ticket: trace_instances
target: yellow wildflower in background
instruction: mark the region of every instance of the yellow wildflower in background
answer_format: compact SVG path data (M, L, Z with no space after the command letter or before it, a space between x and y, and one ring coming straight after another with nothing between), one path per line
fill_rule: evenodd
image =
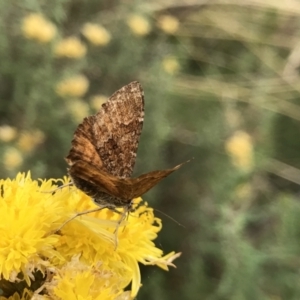
M226 141L225 146L227 152L230 156L234 165L238 168L246 171L250 169L252 167L253 163L253 146L251 136L247 133L243 131L237 131Z
M45 139L45 134L40 130L36 129L35 131L29 132L26 131L22 132L18 140L18 147L23 151L28 153L33 151L38 145L43 143Z
M236 187L234 191L235 199L239 200L243 200L243 201L247 199L252 195L252 191L253 189L251 185L252 184L246 183L242 183L244 184L240 184L237 186Z
M90 23L85 23L81 31L84 36L93 44L99 46L103 46L109 43L111 39L111 36L109 32L103 27L99 25Z
M56 34L56 29L55 25L46 19L45 19L43 15L37 13L33 13L28 15L23 19L22 25L22 29L23 33L26 38L35 40L42 43L46 43L52 40Z
M150 24L147 19L140 15L132 15L128 18L127 23L129 27L132 31L135 34L139 36L143 36L148 34L150 32L151 28Z
M164 58L162 62L163 69L168 73L172 75L176 74L179 71L180 67L178 60L173 56L168 56Z
M134 298L137 294L141 284L141 277L138 262L147 265L156 265L166 270L179 255L172 252L164 256L161 250L157 248L153 242L161 228L161 220L154 217L152 209L143 204L129 215L127 220L120 227L118 231L118 246L115 245L115 230L120 218L120 214L105 209L89 214L83 215L74 219L61 228L61 225L77 212L85 211L97 207L88 196L74 187L62 188L53 193L55 180L51 180L38 182L31 179L29 174L20 174L13 180L0 180L1 195L0 208L1 219L0 232L1 236L0 251L0 274L4 281L1 288L7 285L6 296L14 284L18 285L23 277L27 284L27 288L43 286L44 299L80 299L103 300L128 299L128 293L123 290L131 283L130 298ZM37 275L37 271L41 271L46 275L44 279ZM68 183L68 179L58 181L64 184ZM38 299L39 295L35 295L33 299ZM136 199L137 204L141 199Z
M85 76L81 75L79 75L69 78L63 80L57 84L56 89L57 94L61 96L62 97L80 97L84 95L88 89L89 85L89 81L88 80Z
M175 34L179 27L179 23L178 19L170 15L163 15L159 17L157 23L158 23L158 27L162 29L165 32L169 34Z
M13 147L9 147L9 148L5 150L3 157L3 163L6 169L9 170L13 170L20 166L23 162L23 157L20 151Z
M103 105L108 99L108 97L103 95L96 95L92 97L91 96L90 102L93 109L97 111L102 107L102 103Z
M4 125L0 126L0 140L4 142L9 142L13 140L16 136L17 135L17 131L16 128L12 127L8 125Z
M70 112L75 122L82 122L83 119L88 115L89 115L89 107L86 103L81 100L77 99L73 99L72 101L68 103L68 109Z
M57 57L61 57L76 58L74 59L83 57L86 53L86 46L76 37L72 36L64 39L59 42L55 47L54 52Z

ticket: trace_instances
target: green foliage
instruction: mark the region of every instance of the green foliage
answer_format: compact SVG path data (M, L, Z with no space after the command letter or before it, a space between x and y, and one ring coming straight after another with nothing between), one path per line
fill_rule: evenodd
M184 255L176 262L177 268L167 274L145 270L139 299L299 299L300 291L299 279L300 229L299 177L299 85L299 19L300 3L284 4L279 1L258 1L258 6L247 0L237 3L218 4L208 1L205 6L199 1L177 7L160 3L136 1L132 2L90 1L36 1L24 0L21 5L18 1L2 1L0 5L0 135L1 177L13 176L19 171L31 170L33 177L60 177L66 174L66 165L63 160L68 151L74 130L83 117L96 111L92 98L98 95L108 96L125 84L133 80L139 80L145 89L146 113L135 173L168 167L194 157L194 160L143 197L153 205L183 224L183 228L164 217L164 233L159 237L163 249L182 251ZM26 35L24 20L32 13L39 13L55 27L56 33L45 42ZM94 23L104 27L111 39L102 45L95 45L81 32L85 23ZM70 94L58 93L57 84L80 73L88 82L88 89L80 93L73 87ZM78 57L56 56L55 50L60 41L74 35L87 51L79 56L80 46L72 46ZM82 77L75 85L84 88ZM164 19L165 14L174 18Z

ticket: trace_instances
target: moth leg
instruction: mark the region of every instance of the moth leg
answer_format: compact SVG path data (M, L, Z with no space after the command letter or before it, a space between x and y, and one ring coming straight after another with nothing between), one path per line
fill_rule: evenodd
M129 207L124 207L124 210L121 216L120 220L119 220L114 233L115 235L115 246L114 250L116 250L118 245L118 232L119 228L124 220L128 214L129 210Z
M71 221L79 216L94 212L101 210L108 207L104 206L102 207L98 207L94 209L81 212L76 213L73 217L70 218L66 221L56 230L54 231L56 232L60 231L65 225Z

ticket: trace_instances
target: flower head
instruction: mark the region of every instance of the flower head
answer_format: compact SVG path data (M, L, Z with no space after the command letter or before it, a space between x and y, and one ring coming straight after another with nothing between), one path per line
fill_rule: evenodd
M178 60L173 56L168 56L164 58L162 63L164 70L168 73L172 75L177 73L179 71L180 67Z
M108 100L107 96L101 95L96 95L92 97L91 96L90 102L92 107L97 111L101 108L103 103L104 103Z
M150 32L151 28L150 24L147 19L140 15L132 15L128 18L127 23L129 27L132 31L135 34L139 36L143 36L148 34Z
M93 44L99 46L103 46L109 43L111 39L111 36L109 32L103 27L99 25L90 23L86 23L81 30L83 35Z
M134 298L137 294L141 283L141 277L138 262L147 265L156 265L166 270L170 266L174 266L172 262L180 254L171 253L164 256L161 250L156 247L153 241L162 227L160 220L154 217L152 209L145 205L140 205L135 211L130 214L125 222L121 224L117 233L118 244L116 249L116 241L115 230L120 218L120 214L107 209L80 216L66 223L74 213L88 210L96 207L89 197L75 188L62 188L53 193L56 180L43 181L39 183L31 179L29 174L20 174L13 180L0 180L1 195L0 212L2 219L0 226L0 274L4 280L17 284L23 277L26 282L29 290L32 283L39 286L43 285L44 299L85 299L98 300L128 299L128 292L124 292L124 288L131 284L130 298ZM46 276L39 280L35 275L38 270ZM67 185L68 178L59 181ZM136 204L140 203L141 199L136 199Z
M26 131L22 132L18 140L18 145L21 150L28 153L28 152L32 152L39 144L43 143L45 139L45 135L42 131L38 130L35 130L31 132Z
M0 127L0 140L4 142L9 142L15 138L17 134L17 132L16 128L12 127L8 125L3 125L1 126Z
M18 174L15 180L0 180L1 193L0 210L1 217L0 232L1 236L0 247L0 274L5 280L16 281L19 273L22 273L27 283L29 283L35 270L45 271L51 260L55 257L59 260L63 258L53 247L57 242L58 236L46 234L55 228L55 224L61 217L54 211L59 212L59 202L53 197L45 194L41 199L41 192L37 182L30 179L30 173L26 174ZM50 188L51 182L44 182L41 188Z
M251 138L249 134L243 131L236 131L226 142L225 147L227 152L230 156L234 165L238 168L242 170L248 170L252 167L253 161L253 146Z
M87 78L82 75L78 75L73 77L65 79L57 84L56 89L57 94L61 96L62 97L79 97L83 96L86 92L89 86L89 82Z
M89 114L89 107L86 103L81 100L77 99L72 99L72 101L67 104L68 109L70 112L75 122L81 122L84 118L86 116Z
M169 34L175 34L179 27L179 23L178 19L170 15L161 15L158 20L158 24L159 28L160 28L165 32Z
M28 15L23 19L22 28L23 33L26 38L35 40L41 43L47 43L52 40L56 33L56 27L49 21L45 19L43 15L37 13L33 13Z
M6 149L3 156L3 161L4 165L7 170L13 170L20 166L23 162L23 157L20 151L17 149L13 147L10 147Z
M55 47L54 51L56 56L58 57L62 57L75 58L75 59L83 57L86 53L86 48L84 44L76 37L72 36L64 39L59 42Z

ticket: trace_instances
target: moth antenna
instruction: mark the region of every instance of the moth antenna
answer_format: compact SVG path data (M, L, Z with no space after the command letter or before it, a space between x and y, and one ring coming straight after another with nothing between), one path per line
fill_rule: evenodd
M41 191L41 193L52 193L56 192L56 191L64 188L65 187L69 186L74 185L71 181L70 183L65 184L58 187L52 190L48 191Z
M168 218L174 222L178 225L184 228L187 228L175 219L173 218L169 215L155 208L153 208L154 210L160 213Z

